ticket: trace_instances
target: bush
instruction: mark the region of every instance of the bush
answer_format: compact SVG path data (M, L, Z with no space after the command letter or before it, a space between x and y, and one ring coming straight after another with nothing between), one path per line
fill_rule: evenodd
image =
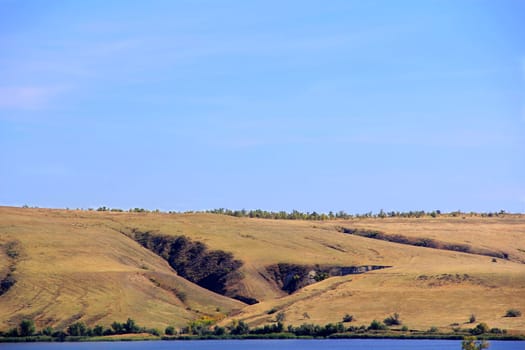
M42 334L46 336L52 336L53 332L53 331L52 327L48 326L46 327L42 330Z
M491 332L490 331L490 329L486 323L479 323L476 327L470 330L470 333L474 335L478 335Z
M231 325L230 328L230 333L233 335L239 335L248 334L250 330L248 324L241 320L239 321L234 320Z
M506 311L505 317L520 317L522 312L516 309L510 309Z
M469 319L469 323L473 323L476 322L476 316L473 314L472 313Z
M343 322L352 322L354 319L353 315L347 314L343 317Z
M92 330L92 335L97 336L102 336L104 332L104 327L100 325L96 325Z
M87 332L87 329L84 323L82 322L78 322L71 324L67 329L67 333L71 336L85 336Z
M492 328L491 330L490 328L490 333L493 334L504 334L505 332L505 331L499 328Z
M164 333L167 335L175 335L175 328L172 326L167 326Z
M399 319L399 315L398 313L394 313L394 314L384 319L384 323L388 326L399 325L401 324L401 320Z
M112 323L111 326L113 330L114 334L122 334L124 333L124 329L123 325L119 322L116 321Z
M35 331L35 327L34 322L33 320L29 320L25 319L27 320L22 320L19 326L19 332L20 336L25 337L33 335Z
M217 325L214 327L214 331L213 334L217 336L222 336L226 334L226 329L223 327L221 327Z
M152 329L147 329L146 332L152 335L156 336L160 336L160 331L158 329L154 329L154 328Z
M132 318L128 318L126 322L126 323L123 324L123 329L125 333L137 333L141 330L140 329Z
M385 330L387 329L386 325L379 321L375 320L373 320L368 328L368 330Z

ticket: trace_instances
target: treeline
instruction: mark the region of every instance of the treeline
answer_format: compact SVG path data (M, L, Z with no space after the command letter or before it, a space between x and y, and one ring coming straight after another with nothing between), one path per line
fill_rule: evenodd
M136 324L133 319L129 318L124 322L113 322L109 328L105 327L101 325L97 325L92 328L87 326L84 322L76 322L70 325L64 330L54 329L49 326L37 331L33 320L27 319L21 321L18 326L10 329L6 332L0 332L0 337L15 338L41 337L54 338L58 340L64 340L69 337L87 337L106 336L122 334L147 334L160 336L161 332L157 329L142 327Z
M394 332L402 333L406 336L413 334L424 334L429 335L444 334L439 332L438 328L432 327L424 331L410 330L407 326L403 324L398 314L396 313L387 317L382 321L374 320L368 325L355 326L353 325L348 326L344 325L356 320L352 315L347 314L343 317L342 322L332 323L321 325L310 323L304 323L298 326L289 325L285 327L284 322L285 316L283 312L279 312L276 317L276 323L254 328L250 328L248 324L241 320L233 320L229 326L224 327L216 325L212 328L208 320L205 319L191 322L189 326L181 329L178 334L173 327L166 328L165 334L171 336L196 336L201 338L212 337L232 337L240 336L258 338L264 338L264 336L279 334L285 337L302 337L325 338L337 335L341 337L356 335L385 334ZM458 336L465 336L469 335L482 336L491 336L495 337L499 336L506 335L508 331L497 328L491 328L485 323L480 323L474 327L462 329L458 327L453 329L454 334Z
M303 212L296 210L290 212L284 211L269 211L260 209L250 210L243 209L239 210L234 210L222 208L203 211L162 211L158 209L152 210L138 207L125 209L102 206L97 208L78 208L74 210L85 210L89 211L110 212L149 213L165 213L169 214L190 213L209 213L239 217L259 218L281 220L313 220L317 221L341 219L366 218L385 218L392 217L408 218L437 217L441 216L458 217L500 217L512 214L502 210L495 212L464 212L460 210L449 212L443 212L440 210L426 211L422 210L404 211L385 211L382 209L378 212L371 212L350 214L342 210L336 212L332 211L325 213L313 211L314 212ZM25 205L21 208L39 208ZM68 207L64 209L70 210Z
M394 328L388 327L401 325L398 315L394 314L383 321L374 320L367 326L345 326L345 323L352 322L353 318L349 315L345 315L342 322L320 325L307 323L297 326L285 326L281 319L275 323L260 327L252 328L245 322L241 320L235 320L225 327L217 325L213 326L214 321L207 318L190 322L187 326L177 330L172 326L166 327L164 331L138 326L133 319L129 318L124 322L113 322L109 328L98 324L91 329L82 322L76 322L70 325L64 330L55 330L49 326L37 332L33 320L22 320L18 327L13 328L6 332L0 332L0 341L70 341L115 335L138 334L143 334L145 338L149 336L161 337L166 340L175 339L220 339L243 338L299 338L303 337L316 338L327 338L378 337L399 337L408 338L427 337L460 338L471 335L480 336L488 338L508 338L506 331L496 328L489 328L485 323L481 323L473 328L467 329L455 328L453 333L440 333L435 326L425 331L409 330L406 326Z
M404 218L414 218L448 216L452 217L467 216L495 217L507 215L505 211L481 213L472 212L466 213L459 210L448 213L444 213L439 210L427 212L423 210L402 212L398 211L393 211L385 212L383 209L376 213L370 212L359 214L350 214L343 211L323 213L319 213L315 211L311 212L303 212L295 210L291 212L281 211L277 212L258 209L254 210L235 210L220 208L206 211L208 213L238 217L259 218L281 220L313 220L318 221L342 219L365 218L393 218L397 217Z

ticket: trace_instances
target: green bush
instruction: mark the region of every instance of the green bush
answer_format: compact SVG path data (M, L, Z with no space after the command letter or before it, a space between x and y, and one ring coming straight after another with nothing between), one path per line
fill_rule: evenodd
M387 328L385 324L379 321L375 320L373 320L368 328L368 330L386 330Z
M490 329L486 323L479 323L476 327L470 330L470 333L474 335L478 335L491 332L490 331Z
M102 336L104 333L104 327L100 325L96 325L93 329L93 335L98 336Z
M164 333L167 335L175 335L175 328L172 326L167 326Z
M42 334L46 336L51 336L53 334L53 330L52 327L48 326L46 327L42 330Z
M25 319L20 322L19 329L19 334L21 337L25 337L33 335L35 331L35 327L34 322L33 320L29 320Z
M146 330L146 332L152 335L156 336L160 336L160 331L157 329L153 329L155 328Z
M87 328L83 322L78 322L71 324L67 329L67 334L71 336L83 336L87 335Z

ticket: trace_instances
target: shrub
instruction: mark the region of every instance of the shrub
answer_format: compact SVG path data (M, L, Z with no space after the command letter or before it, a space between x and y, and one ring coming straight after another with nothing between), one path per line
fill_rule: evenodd
M99 325L96 325L93 329L93 335L98 336L102 336L104 334L104 330L103 326Z
M214 335L218 336L222 336L226 334L226 329L223 327L221 327L217 325L214 328Z
M53 330L52 327L48 326L46 327L42 330L42 334L46 336L51 336L53 334Z
M373 320L368 328L368 330L385 330L387 329L386 325L379 321L375 320Z
M239 335L248 334L249 332L249 326L243 321L242 320L238 321L234 320L231 325L230 328L230 333L234 335Z
M6 334L8 337L18 337L20 335L19 332L18 328L12 328L11 329L10 328Z
M394 313L394 314L384 319L384 323L389 326L395 325L399 325L401 324L401 320L399 319L399 315L398 313Z
M478 335L482 334L487 333L491 330L490 329L486 323L479 323L476 327L470 330L470 333L474 335Z
M506 311L505 317L520 317L521 315L521 311L516 309L510 309Z
M175 335L175 328L172 326L167 326L164 333L167 335Z
M136 324L134 320L130 318L128 318L126 322L126 323L123 324L123 328L125 333L138 333L140 329L139 328Z
M152 335L156 336L160 336L160 331L158 329L154 329L154 328L152 329L147 329L146 332Z
M429 328L428 332L431 333L436 333L438 332L438 328L434 326L431 326L433 327Z
M344 314L343 321L344 322L352 322L354 319L353 315L347 314L345 316Z
M67 333L71 336L85 336L87 332L86 333L87 330L85 324L82 322L78 322L71 324L67 329Z
M19 332L20 336L25 337L33 335L35 331L35 327L34 322L33 320L27 320L27 319L21 321L19 327Z
M473 314L472 313L469 319L469 323L473 323L476 322L476 316Z
M119 322L116 321L111 324L111 328L112 327L114 333L117 334L122 334L124 333L124 329L123 325Z
M503 334L505 333L504 330L503 330L499 328L492 328L491 330L490 328L490 333L495 334Z

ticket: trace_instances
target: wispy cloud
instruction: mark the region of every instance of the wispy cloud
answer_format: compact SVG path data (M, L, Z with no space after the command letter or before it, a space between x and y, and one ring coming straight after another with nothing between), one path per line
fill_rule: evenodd
M0 109L12 109L35 110L48 108L53 100L60 94L66 90L66 88L58 86L20 86L16 87L0 87Z

